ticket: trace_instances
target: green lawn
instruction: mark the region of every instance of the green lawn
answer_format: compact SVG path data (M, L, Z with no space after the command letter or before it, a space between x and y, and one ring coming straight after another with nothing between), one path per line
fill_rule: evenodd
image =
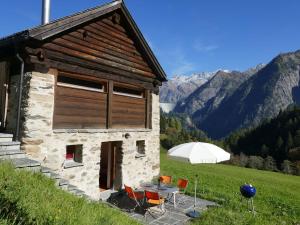
M167 158L166 151L162 150L161 157L161 174L172 175L176 179L180 177L184 177L188 178L190 182L188 192L192 195L195 174L199 174L199 179L200 185L199 190L200 192L198 196L206 199L216 201L222 206L218 208L212 208L202 214L201 218L195 221L195 224L205 224L216 225L220 224L233 225L278 225L293 225L300 224L300 177L271 172L219 164L211 165L204 164L192 165L171 160ZM250 183L256 187L257 191L254 201L256 212L255 216L247 210L246 202L241 202L240 199L239 187L246 182Z
M9 164L0 163L0 225L4 224L15 225L74 225L97 225L102 224L106 225L115 224L126 225L139 224L124 213L118 210L113 209L104 204L92 202L86 200L75 196L59 189L55 186L54 181L46 177L40 173L33 173L25 171L17 171Z

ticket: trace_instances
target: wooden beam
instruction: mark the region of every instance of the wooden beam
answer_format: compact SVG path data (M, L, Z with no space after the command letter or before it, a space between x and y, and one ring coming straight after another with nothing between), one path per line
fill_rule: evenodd
M109 79L112 80L124 83L126 83L134 85L155 91L158 91L158 87L154 87L153 84L153 79L152 82L145 78L145 77L133 75L128 76L120 75L113 73L109 73L102 70L96 68L88 63L72 62L67 62L63 60L57 59L48 59L43 62L39 61L37 57L33 55L29 55L29 63L35 64L34 68L36 69L41 68L48 68L52 67L62 71L73 73L77 73L109 80ZM39 72L38 70L35 71Z
M113 128L112 127L112 106L113 90L113 81L109 80L108 87L107 105L107 129Z
M51 55L55 55L56 53L60 53L64 55L65 61L69 57L76 57L78 60L82 60L89 61L104 68L108 71L119 70L119 73L122 73L122 71L127 72L129 72L140 75L153 78L155 77L155 74L128 66L127 66L104 59L95 56L76 50L72 49L68 47L64 47L60 43L60 45L49 43L44 46L47 49L52 51ZM50 59L50 54L47 54L49 57Z
M134 41L124 35L117 33L106 27L101 24L101 22L97 22L90 25L102 32L110 36L115 38L121 42L119 43L123 43L125 42L128 46L132 46L134 45Z
M124 45L113 41L113 40L108 39L107 37L102 37L104 36L100 34L102 33L100 32L96 29L92 27L88 26L85 26L83 30L85 30L89 32L88 34L92 33L94 37L97 36L97 39L103 42L104 43L117 47L136 55L141 56L141 55L136 49L134 46L130 47ZM83 29L79 29L79 31L83 31L81 30Z
M97 58L106 60L107 62L111 61L113 63L117 63L121 65L126 66L144 71L152 73L152 71L150 67L139 64L129 60L123 57L117 57L113 55L103 52L103 49L99 49L98 46L69 36L64 36L64 37L54 40L53 43L55 43L61 46L63 46L74 50L77 51L77 50L83 53L89 54L89 55L97 57Z
M102 22L108 25L109 26L111 26L118 30L119 30L119 32L127 33L126 29L120 25L118 24L113 23L112 21L106 18L102 19Z
M145 92L146 104L146 116L145 114L146 120L145 120L146 122L145 127L150 129L151 127L151 102L152 104L151 99L151 94L150 90L146 90Z
M90 46L93 46L92 45L96 47L96 49L103 52L117 57L124 58L137 63L144 66L148 66L148 64L140 57L133 54L131 54L123 50L110 45L105 44L95 38L92 37L92 35L87 35L89 36L85 37L84 41L89 43ZM76 40L79 44L79 40L83 41L82 38L82 34L79 32L73 32L69 34L62 37L65 38L74 38L73 40L75 41L75 37L78 40Z

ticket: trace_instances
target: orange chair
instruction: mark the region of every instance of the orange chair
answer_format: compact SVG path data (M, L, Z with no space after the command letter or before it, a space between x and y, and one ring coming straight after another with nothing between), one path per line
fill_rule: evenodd
M184 179L180 178L180 180L179 178L177 182L177 186L179 189L179 193L184 194L185 194L185 192L187 188L188 184L188 180L186 179Z
M153 206L159 206L159 207L163 214L165 213L165 208L164 206L165 200L164 198L160 196L158 192L149 191L145 190L145 194L146 202L148 207L146 208L146 212L149 212L150 215L154 217L149 209ZM146 213L145 214L146 216Z
M142 208L142 207L139 201L144 200L144 192L140 192L134 191L133 190L131 187L124 185L126 193L127 193L127 196L135 202L135 205L132 211L136 211L134 210L138 207Z
M172 182L172 176L160 176L160 182L164 184L171 184Z
M177 182L177 186L179 190L177 193L173 193L176 194L180 194L184 195L187 189L188 185L188 181L187 179L179 178ZM184 197L183 199L179 199L177 202L177 204L182 204L183 202Z

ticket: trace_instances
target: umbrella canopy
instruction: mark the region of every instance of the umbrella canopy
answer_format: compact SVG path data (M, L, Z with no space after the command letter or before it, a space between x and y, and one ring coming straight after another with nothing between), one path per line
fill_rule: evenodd
M168 151L168 156L175 159L182 161L188 162L192 164L203 163L216 163L228 160L230 159L230 154L219 147L215 145L209 143L195 142L190 142L192 143L187 143L176 146L172 148Z

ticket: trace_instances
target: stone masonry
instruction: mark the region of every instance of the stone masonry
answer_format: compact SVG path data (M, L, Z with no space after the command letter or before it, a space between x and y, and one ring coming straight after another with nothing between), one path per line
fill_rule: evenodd
M122 141L122 146L119 150L122 156L122 162L120 170L121 184L125 184L133 186L138 186L140 182L146 181L150 181L159 174L159 98L157 94L152 94L152 129L76 129L54 130L52 125L54 105L54 92L55 76L49 73L45 74L34 72L30 72L25 75L26 86L24 88L24 93L22 103L22 149L34 159L40 161L42 165L50 168L58 173L72 184L77 186L94 199L99 199L99 179L101 144L102 142L117 141ZM76 167L64 168L66 149L66 145L83 145L83 163ZM136 141L145 139L145 156L140 158L136 157ZM125 133L129 133L130 137L126 140Z

